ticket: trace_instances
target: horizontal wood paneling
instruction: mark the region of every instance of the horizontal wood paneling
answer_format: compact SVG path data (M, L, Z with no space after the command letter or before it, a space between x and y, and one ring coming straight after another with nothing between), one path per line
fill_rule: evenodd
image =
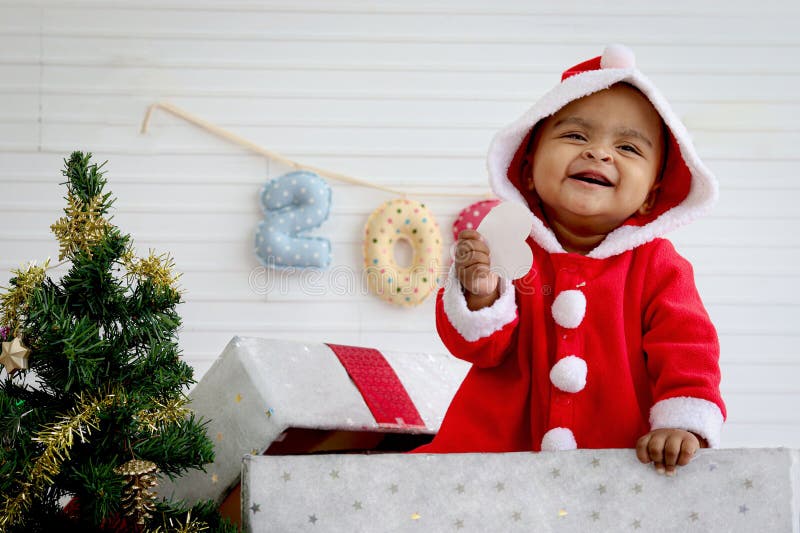
M111 6L122 9L151 11L157 13L172 9L197 10L201 9L224 13L235 11L282 13L347 13L360 14L366 12L401 14L406 13L428 16L434 14L469 14L477 16L494 16L504 14L520 15L529 14L542 15L555 13L563 16L581 14L591 15L612 14L629 16L634 15L647 15L694 14L698 16L720 15L720 7L725 6L724 13L750 15L754 13L754 5L743 0L733 0L725 2L714 0L700 4L690 0L676 0L665 5L649 6L635 0L622 0L608 6L589 2L574 2L555 9L551 4L538 4L524 3L517 0L498 0L489 5L480 0L442 0L432 3L421 0L409 0L401 4L387 2L378 4L361 0L341 1L334 3L323 0L306 0L300 3L283 0L232 0L221 5L213 0L140 0L136 2L128 0L32 0L24 5L56 7L67 5L74 8L107 8ZM776 16L800 12L796 5L780 0L765 0L757 7ZM0 4L18 8L21 0L1 0Z
M138 152L120 153L92 149L98 162L109 160L107 167L110 184L127 183L166 185L178 183L190 185L198 183L259 186L265 182L267 169L272 167L276 176L280 171L280 166L226 147L226 153L154 153L143 148ZM452 183L458 183L458 191L466 187L480 189L466 192L488 192L485 167L485 149L477 153L456 157L443 155L404 157L377 150L352 156L336 154L322 148L314 154L296 154L309 164L335 169L385 185L417 189L422 186L453 191ZM797 162L793 159L769 160L733 158L729 159L703 158L720 181L722 202L732 190L774 190L776 197L784 191L800 188L800 182L793 177ZM58 183L64 152L40 152L29 149L12 152L0 152L0 184L13 181ZM762 207L746 205L739 212L744 213Z
M152 195L152 187L143 187L141 183L125 182L119 184L115 173L109 175L114 192L119 199L116 205L119 211L126 213L193 212L236 213L247 207L258 209L258 198L253 196L253 189L258 187L258 183L228 184L223 177L219 176L216 183L165 183L157 185L161 197L155 200ZM800 204L800 188L783 190L779 196L771 189L732 189L723 191L711 217L724 220L734 218L742 220L775 219L798 219L800 215L794 208ZM0 200L0 211L7 211L10 206L21 211L48 213L56 213L63 208L63 192L60 187L54 187L53 178L46 181L26 181L22 178L15 185L18 192L13 202ZM377 208L390 194L365 188L332 184L333 214L362 213L370 207ZM444 217L455 216L470 198L445 199L435 196L425 197L426 192L446 192L446 187L418 187L419 196L434 211L434 215ZM489 190L485 186L462 190L466 194L479 195ZM190 198L191 201L176 205L175 198ZM745 212L742 208L749 200L750 206Z
M276 68L201 68L190 66L155 68L150 67L55 65L43 70L42 91L48 93L72 93L106 95L125 95L142 93L155 97L173 97L178 95L270 98L305 97L398 98L448 100L530 101L530 95L542 95L560 79L558 75L525 71L445 72L433 67L425 71L413 70L314 69L306 68L296 70ZM791 88L799 82L800 74L782 73L767 76L759 74L716 74L700 73L692 74L693 85L685 84L686 73L664 74L652 77L665 93L681 101L703 101L693 89L695 83L714 89L706 99L715 102L731 103L743 100L759 102L775 101L796 103L799 97ZM307 43L309 49L343 48L337 53L350 54L351 50L332 44ZM472 50L459 50L458 54L471 55ZM419 49L417 55L427 55L430 51ZM306 51L301 50L295 53L301 57Z
M441 225L445 258L452 239L449 229L459 210L486 193L485 149L498 127L515 119L556 82L562 69L600 51L606 42L625 42L635 49L639 65L665 93L692 133L702 158L720 181L720 202L710 216L671 235L677 249L693 263L699 289L721 336L723 389L730 413L723 437L726 445L800 446L800 420L792 406L800 399L800 325L797 312L800 305L800 182L797 178L800 101L800 36L794 31L800 4L778 0L699 3L687 0L651 5L636 1L547 3L464 0L386 2L154 0L0 0L0 265L0 286L7 284L11 269L33 259L58 256L58 247L48 229L63 209L62 161L74 148L93 151L97 162L106 160L110 187L118 197L114 221L133 236L139 253L170 251L175 259L185 293L181 347L200 377L234 334L364 345L407 351L444 351L433 324L433 299L412 310L391 307L366 292L361 277L363 225L371 211L394 195L333 182L332 217L313 233L333 241L334 265L325 273L266 274L252 253L254 229L261 218L258 188L288 169L214 137L162 111L154 113L148 134L138 132L147 107L161 98L296 160L408 191L428 205ZM456 191L473 195L446 199L433 193Z

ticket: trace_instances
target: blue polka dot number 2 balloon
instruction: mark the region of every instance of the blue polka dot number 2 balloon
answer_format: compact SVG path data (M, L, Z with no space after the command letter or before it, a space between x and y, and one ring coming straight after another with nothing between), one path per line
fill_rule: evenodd
M308 171L296 171L281 176L266 183L261 189L260 198L265 217L259 224L255 239L255 253L264 265L273 267L325 268L331 263L331 246L328 238L304 236L303 233L318 227L327 220L330 212L331 200L331 190L326 181L316 174Z

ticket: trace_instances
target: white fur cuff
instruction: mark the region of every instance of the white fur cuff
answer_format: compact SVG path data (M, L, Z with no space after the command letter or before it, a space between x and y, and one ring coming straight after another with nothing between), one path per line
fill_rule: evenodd
M516 316L517 308L515 298L515 291L511 280L501 278L499 283L500 289L500 297L491 306L475 311L469 310L461 285L455 275L455 268L451 266L443 296L443 303L445 312L450 322L463 338L470 342L489 336L514 320Z
M723 417L719 408L715 403L702 399L690 397L674 397L657 402L651 409L650 417L651 429L671 428L682 429L696 433L705 438L711 448L719 448L721 428L723 423Z

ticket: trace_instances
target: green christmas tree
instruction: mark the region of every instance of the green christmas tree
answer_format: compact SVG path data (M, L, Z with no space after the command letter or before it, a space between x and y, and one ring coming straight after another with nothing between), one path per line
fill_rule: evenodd
M210 501L190 507L155 497L153 490L159 473L171 477L213 461L213 445L206 435L205 422L197 419L186 407L185 388L194 382L192 368L180 359L177 334L181 321L175 307L182 301L170 256L135 257L131 237L112 224L109 212L115 199L105 189L103 165L90 164L91 155L75 151L64 165L67 190L65 215L50 227L60 242L60 259L70 264L68 272L58 281L48 277L49 262L13 271L9 286L0 296L0 333L3 349L0 361L7 373L0 383L0 531L236 531L228 522L222 521Z

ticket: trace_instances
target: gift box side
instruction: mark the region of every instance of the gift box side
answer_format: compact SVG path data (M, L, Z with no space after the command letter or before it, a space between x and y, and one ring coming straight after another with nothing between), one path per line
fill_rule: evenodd
M195 414L208 421L207 432L215 446L215 460L203 470L188 471L173 481L163 479L159 487L159 494L193 503L202 500L212 499L219 503L239 481L242 453L247 453L265 443L274 441L285 429L280 420L264 423L270 414L262 409L259 417L249 416L243 417L242 412L249 405L266 405L262 392L246 365L247 361L242 358L242 346L239 338L235 337L228 344L221 355L189 394L190 401L189 406Z
M652 466L639 463L633 450L576 450L563 452L478 454L409 454L252 457L246 464L244 511L247 532L284 531L374 531L376 523L384 531L545 531L586 532L629 531L749 533L753 531L792 532L798 528L795 463L798 451L783 449L704 449L673 478L657 474ZM282 502L264 513L264 502Z
M405 451L427 442L437 429L451 398L466 373L465 364L447 356L394 353L386 355L386 360L395 371L418 408L425 427L378 424L345 370L329 346L322 344L235 336L211 368L190 393L191 407L197 415L209 420L208 433L214 442L216 459L202 471L190 471L174 482L164 481L159 493L193 503L199 500L210 499L236 510L237 488L243 454L312 453L338 451ZM430 435L416 439L413 434Z

